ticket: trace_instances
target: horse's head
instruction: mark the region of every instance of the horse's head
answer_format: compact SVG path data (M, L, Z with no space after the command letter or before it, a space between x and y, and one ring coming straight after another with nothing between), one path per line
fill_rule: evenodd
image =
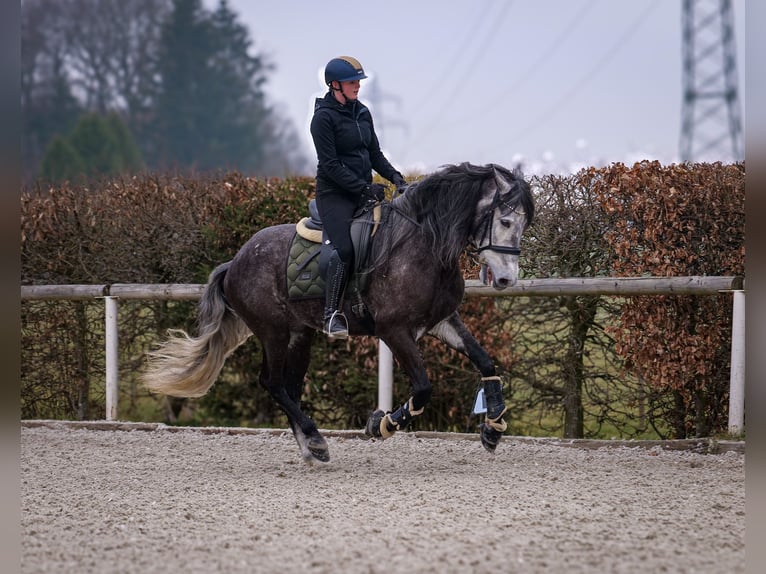
M510 171L499 166L493 166L494 178L485 184L482 198L477 206L475 231L472 240L480 256L480 263L488 265L492 275L492 284L495 289L501 290L514 285L518 278L518 260L521 252L520 245L521 237L527 226L531 223L534 212L534 206L529 185L518 170Z

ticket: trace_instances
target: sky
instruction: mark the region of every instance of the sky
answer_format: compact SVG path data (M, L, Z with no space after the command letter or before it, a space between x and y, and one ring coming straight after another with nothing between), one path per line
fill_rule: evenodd
M573 172L584 166L657 159L665 165L679 161L682 102L682 0L388 0L384 2L324 0L228 0L229 6L250 30L254 51L275 65L265 89L272 105L293 124L313 166L316 157L308 128L315 98L326 93L322 78L325 63L335 56L350 55L360 60L369 78L361 83L360 99L371 108L382 148L391 162L404 173L427 173L444 164L466 161L479 164L492 162L511 167L520 163L526 172ZM745 0L732 0L740 108L744 121L745 107ZM212 10L219 0L202 0Z

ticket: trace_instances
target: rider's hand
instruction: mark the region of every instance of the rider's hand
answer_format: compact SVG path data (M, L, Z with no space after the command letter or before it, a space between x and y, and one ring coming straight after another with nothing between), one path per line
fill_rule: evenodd
M385 199L385 185L378 183L374 183L369 186L369 195L375 199L376 201L381 202Z
M404 189L407 185L407 181L398 173L393 176L392 182L396 188L395 195L398 195L404 192Z

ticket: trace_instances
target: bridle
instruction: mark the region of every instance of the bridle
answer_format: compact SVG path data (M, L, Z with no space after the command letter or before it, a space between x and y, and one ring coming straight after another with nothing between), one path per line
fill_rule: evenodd
M482 228L482 235L477 245L481 245L486 237L489 237L487 244L477 248L477 253L487 250L502 254L517 255L521 255L521 250L519 247L500 245L495 245L492 240L493 214L497 208L504 206L511 210L515 209L506 202L502 200L499 190L497 190L493 199L492 203L483 216L481 221L477 227Z

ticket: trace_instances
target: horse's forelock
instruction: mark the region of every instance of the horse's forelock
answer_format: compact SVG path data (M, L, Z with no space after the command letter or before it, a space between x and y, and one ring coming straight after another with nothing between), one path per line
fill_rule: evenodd
M520 168L517 166L511 171L501 166L494 165L495 172L509 185L505 192L501 197L501 201L513 208L521 206L525 213L527 225L531 225L534 215L534 202L529 183L526 181Z

